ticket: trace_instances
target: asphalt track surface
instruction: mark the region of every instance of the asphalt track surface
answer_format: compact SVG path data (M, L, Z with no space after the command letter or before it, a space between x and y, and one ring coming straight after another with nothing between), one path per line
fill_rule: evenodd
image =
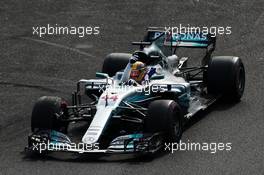
M161 1L145 1L139 0L127 1L123 0L111 1L80 1L47 1L41 0L29 1L23 0L19 1L1 0L0 5L0 94L0 174L104 174L108 175L129 174L223 174L264 174L264 134L263 79L264 57L263 52L264 40L263 36L264 14L264 0L219 1L213 0L192 0L177 2L173 0ZM218 37L215 55L235 55L242 58L246 69L246 86L244 95L241 102L237 104L217 104L206 115L201 117L184 132L182 140L194 142L232 142L232 151L219 151L214 154L207 151L179 151L172 154L160 155L153 159L136 159L116 156L104 159L94 159L84 156L79 157L73 156L59 155L43 158L29 157L22 153L27 141L27 136L30 132L30 116L32 107L37 98L43 95L55 95L69 98L71 93L75 88L75 82L82 78L94 78L95 70L100 70L105 55L112 52L132 52L135 48L129 42L141 40L147 26L177 26L181 23L184 24L210 26L232 26L232 35ZM56 23L62 25L89 26L100 26L100 35L81 38L74 36L46 36L41 38L32 35L32 27Z

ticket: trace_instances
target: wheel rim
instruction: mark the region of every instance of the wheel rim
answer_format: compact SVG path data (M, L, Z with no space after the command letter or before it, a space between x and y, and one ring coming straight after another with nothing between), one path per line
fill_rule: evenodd
M175 121L174 125L174 129L173 127L175 135L178 137L180 135L180 131L181 127L180 129L180 123L179 120Z
M245 84L245 74L243 66L241 66L239 70L238 81L237 79L238 83L238 89L241 94L243 93Z
M181 123L179 118L177 117L176 118L174 121L173 129L176 137L180 137L181 133ZM178 116L180 117L180 112L176 109L175 114L173 115Z

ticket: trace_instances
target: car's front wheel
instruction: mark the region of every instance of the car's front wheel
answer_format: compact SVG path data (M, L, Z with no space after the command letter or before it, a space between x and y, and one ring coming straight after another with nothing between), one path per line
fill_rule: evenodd
M151 102L148 108L149 113L148 117L145 121L145 128L146 132L153 132L151 133L160 132L164 132L165 140L167 142L179 142L182 136L183 130L183 126L182 122L183 118L183 114L181 108L175 101L171 100L158 100Z
M38 99L33 108L32 114L31 117L31 128L32 132L33 132L40 129L51 129L65 133L67 131L68 123L60 120L59 121L58 117L62 111L62 103L66 103L65 102L62 98L58 97L47 96L43 96Z

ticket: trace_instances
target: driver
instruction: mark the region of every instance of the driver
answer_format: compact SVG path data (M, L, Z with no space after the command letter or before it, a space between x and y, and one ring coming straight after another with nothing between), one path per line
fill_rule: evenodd
M156 69L154 68L148 68L143 62L139 61L135 61L132 65L131 63L130 78L130 83L128 84L134 84L134 82L141 85L148 83L149 79L156 71Z

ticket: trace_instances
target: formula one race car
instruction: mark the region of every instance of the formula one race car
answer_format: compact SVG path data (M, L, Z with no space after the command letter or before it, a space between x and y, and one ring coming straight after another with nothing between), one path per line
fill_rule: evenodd
M61 151L83 153L153 153L162 148L166 142L179 142L182 135L184 122L191 118L198 112L204 110L220 98L224 98L230 101L239 101L243 94L245 83L245 72L243 64L240 58L235 56L212 56L216 40L208 34L192 33L174 34L161 28L149 28L143 42L133 42L134 45L139 45L140 49L131 54L119 53L113 53L107 56L103 63L102 72L96 72L96 79L80 79L77 84L77 90L72 95L72 105L59 97L44 96L39 99L34 106L31 119L32 134L28 135L28 143L27 150L41 152ZM73 142L67 135L69 123L78 121L84 121L88 123L86 131L79 143ZM204 50L205 54L200 60L199 66L189 66L189 60L194 59L187 56L191 50ZM138 75L145 70L143 82L131 78ZM83 103L84 96L89 97L91 102ZM181 48L189 49L180 55Z

